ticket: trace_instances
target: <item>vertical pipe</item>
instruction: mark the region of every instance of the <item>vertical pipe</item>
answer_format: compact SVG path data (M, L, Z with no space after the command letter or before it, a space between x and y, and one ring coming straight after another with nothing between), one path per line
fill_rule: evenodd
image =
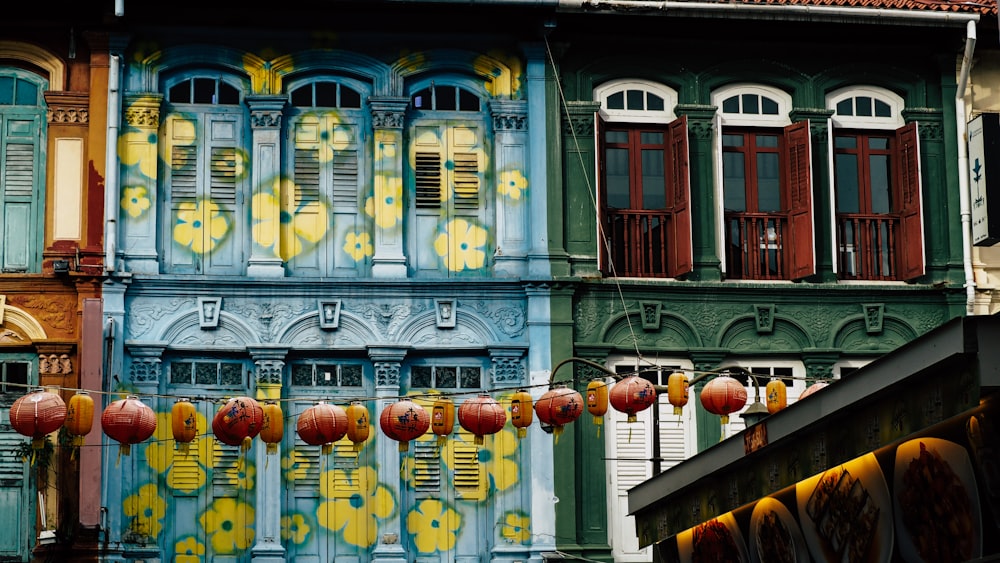
M975 22L969 21L967 25L967 35L966 44L955 99L958 142L958 164L961 222L963 245L963 263L965 275L966 303L966 312L970 315L974 313L975 293L975 282L972 264L971 205L971 196L970 192L967 142L968 132L965 99L965 93L971 66L972 57L976 41L976 33Z
M120 171L117 152L121 112L120 107L120 69L121 59L119 55L113 53L109 60L107 129L106 142L107 150L105 172L105 238L104 242L105 260L105 270L110 273L115 271L116 266L117 242L117 225L119 193Z

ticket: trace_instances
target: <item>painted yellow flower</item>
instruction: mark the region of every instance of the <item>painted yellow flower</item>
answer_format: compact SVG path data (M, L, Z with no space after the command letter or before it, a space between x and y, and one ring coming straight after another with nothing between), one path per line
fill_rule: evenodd
M166 513L166 500L159 495L155 484L147 484L140 487L136 493L125 498L123 502L123 512L129 522L129 529L137 533L146 535L151 538L157 538L162 528L161 521Z
M301 136L296 135L295 147L300 150L317 151L317 159L321 162L328 162L333 160L338 152L347 149L355 143L355 130L352 125L341 123L340 113L334 110L320 113L310 113L302 116L298 121L298 126L308 133Z
M375 158L377 161L384 158L389 159L395 158L397 150L397 145L393 143L386 144L380 142L377 146Z
M255 465L245 460L233 467L228 471L229 482L233 485L241 489L249 491L253 489L255 482L256 470Z
M508 540L523 544L529 544L531 539L530 517L526 514L520 511L509 511L504 514L501 530L501 536Z
M472 270L482 268L486 260L485 247L487 240L487 231L481 227L464 219L454 219L445 225L445 232L440 234L434 242L434 248L438 255L443 258L446 268L451 271Z
M290 215L282 214L283 229L287 236L282 236L281 247L281 256L285 261L315 247L318 242L326 235L328 228L330 215L326 204L320 201L311 201L300 206Z
M527 189L527 180L520 170L501 171L498 183L498 193L503 196L516 200L520 199L523 191Z
M121 206L130 217L138 217L150 208L151 202L148 196L148 191L146 187L142 186L124 187L121 203Z
M427 65L426 54L419 52L416 53L404 53L398 60L395 65L398 73L406 74L415 73Z
M520 89L520 79L523 73L520 59L513 55L499 51L493 51L488 54L494 60L484 57L476 58L475 67L484 66L494 61L498 61L506 66L509 76L505 75L504 69L494 68L491 74L495 79L485 81L485 88L494 97L512 97L517 94Z
M373 256L373 247L370 235L364 232L347 233L343 250L356 262L360 261L365 258Z
M419 553L431 553L439 551L447 551L453 548L457 539L457 531L461 526L461 514L438 500L432 499L426 499L419 502L415 508L408 513L406 518L407 528L414 537L414 543Z
M247 549L254 542L254 530L252 525L255 520L255 509L246 503L239 502L232 498L217 498L207 510L200 515L199 522L209 536L213 551L218 554L231 554Z
M292 449L287 456L283 457L281 463L285 479L290 482L306 478L311 464L308 456L300 453L296 450Z
M327 471L321 476L320 487L321 495L328 500L322 501L317 509L318 524L325 528L342 533L345 542L361 547L370 547L375 543L377 535L377 519L387 518L395 511L396 501L389 489L378 483L376 470L369 466L364 466L348 473L338 469Z
M127 166L137 165L139 172L149 178L157 178L157 154L156 150L157 138L155 131L144 131L134 130L121 135L119 141L118 152L121 162Z
M478 487L461 489L457 491L462 500L483 500L495 492L509 490L519 479L519 466L513 458L518 453L518 441L515 433L506 428L490 436L486 436L483 445L478 446L474 445L474 436L466 431L456 432L443 448L442 459L451 472L455 471L460 460L468 460L468 454L461 456L459 450L466 452L475 449L478 460Z
M275 245L279 238L281 215L279 199L273 192L263 191L254 195L252 199L253 237L254 242L263 248L272 249L277 256ZM288 181L287 186L293 185Z
M187 202L181 204L177 212L173 232L174 241L180 245L189 248L196 254L210 253L229 231L230 225L226 217L221 214L219 206L210 200L200 200L196 203Z
M303 514L293 514L289 516L283 516L280 521L281 529L281 538L298 545L305 543L311 529Z
M213 445L212 440L207 437L207 418L200 412L195 413L195 422L198 436L188 446L186 453L179 451L172 435L171 412L157 412L157 426L153 437L145 451L146 460L150 467L160 473L167 472L166 483L168 487L186 492L194 491L205 485L207 478L206 468Z
M187 536L176 543L174 548L175 552L174 563L200 563L206 551L205 545L200 542L195 536Z
M377 225L382 228L392 228L402 221L402 180L398 177L390 177L380 174L375 177L374 188L374 195L367 198L365 204L365 213L374 218Z

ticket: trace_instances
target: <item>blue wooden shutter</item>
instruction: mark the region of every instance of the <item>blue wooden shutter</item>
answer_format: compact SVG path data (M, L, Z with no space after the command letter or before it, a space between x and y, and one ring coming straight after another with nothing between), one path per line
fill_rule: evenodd
M3 272L28 272L33 265L34 241L37 237L35 221L35 186L39 183L40 163L40 119L37 115L9 116L0 122L3 132L0 142L2 149L2 174L0 178L0 190L2 190L3 220L2 262L0 266Z
M242 233L246 232L246 219L242 211L244 178L248 175L241 168L249 163L242 162L242 129L239 115L230 114L214 115L207 116L208 145L204 154L207 162L207 196L217 206L216 211L226 220L228 231L223 239L216 241L212 251L206 254L205 273L222 274L237 274L242 272L242 263L244 242ZM206 238L211 238L211 229L204 230ZM206 249L212 241L206 240Z

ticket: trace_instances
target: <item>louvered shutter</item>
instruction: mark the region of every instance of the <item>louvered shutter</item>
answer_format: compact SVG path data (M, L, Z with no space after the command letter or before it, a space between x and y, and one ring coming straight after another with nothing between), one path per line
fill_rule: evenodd
M32 507L36 505L35 499L25 498L28 493L27 485L29 464L24 462L16 453L18 446L24 442L23 437L12 430L9 425L2 425L3 432L0 432L0 504L5 507ZM26 516L30 515L31 522L34 522L34 510L23 510L7 509L0 512L0 557L13 557L21 554L27 537L34 537L33 530L26 530Z
M606 157L606 130L607 122L599 112L595 112L595 144L597 151L596 195L599 207L598 228L597 238L598 244L598 267L601 272L611 272L611 258L608 254L607 248L604 242L608 232L611 227L608 217L605 179L607 171Z
M245 454L241 451L239 446L230 446L218 440L213 440L211 484L212 488L213 498L236 497L242 492L239 484L241 471L249 461L241 458Z
M815 274L814 235L811 190L811 153L809 120L786 126L784 131L788 165L789 213L789 232L783 243L790 250L789 261L789 273L791 279L799 279Z
M211 241L213 234L211 227L204 229L205 239L205 248L212 248L211 252L206 253L206 273L223 274L236 274L242 271L243 242L241 234L245 229L242 207L243 196L242 191L244 175L241 148L241 127L238 115L208 115L207 132L210 145L206 148L209 170L207 195L216 206L216 213L225 219L228 231L222 240ZM211 216L205 216L206 226L210 225Z
M35 186L39 183L40 163L40 118L33 116L14 116L0 119L0 125L3 129L3 136L0 142L2 149L2 183L3 213L2 272L27 272L32 266L35 234L34 216Z
M896 163L897 185L899 186L900 198L899 210L900 218L899 248L897 250L899 258L899 277L904 280L911 280L924 274L924 246L922 222L922 197L918 127L917 122L913 122L896 131L896 150L893 156Z
M693 253L691 225L689 158L686 115L670 123L668 134L670 172L667 189L672 201L672 215L669 232L667 233L669 249L668 254L668 267L667 276L678 277L688 273L693 270Z

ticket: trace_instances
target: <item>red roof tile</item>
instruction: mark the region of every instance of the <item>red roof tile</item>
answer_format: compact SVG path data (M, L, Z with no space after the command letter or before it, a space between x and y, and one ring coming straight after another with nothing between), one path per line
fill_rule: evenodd
M743 4L791 5L820 6L837 6L867 8L911 10L946 11L952 12L975 13L986 16L997 14L997 0L964 0L960 1L936 0L738 0Z

